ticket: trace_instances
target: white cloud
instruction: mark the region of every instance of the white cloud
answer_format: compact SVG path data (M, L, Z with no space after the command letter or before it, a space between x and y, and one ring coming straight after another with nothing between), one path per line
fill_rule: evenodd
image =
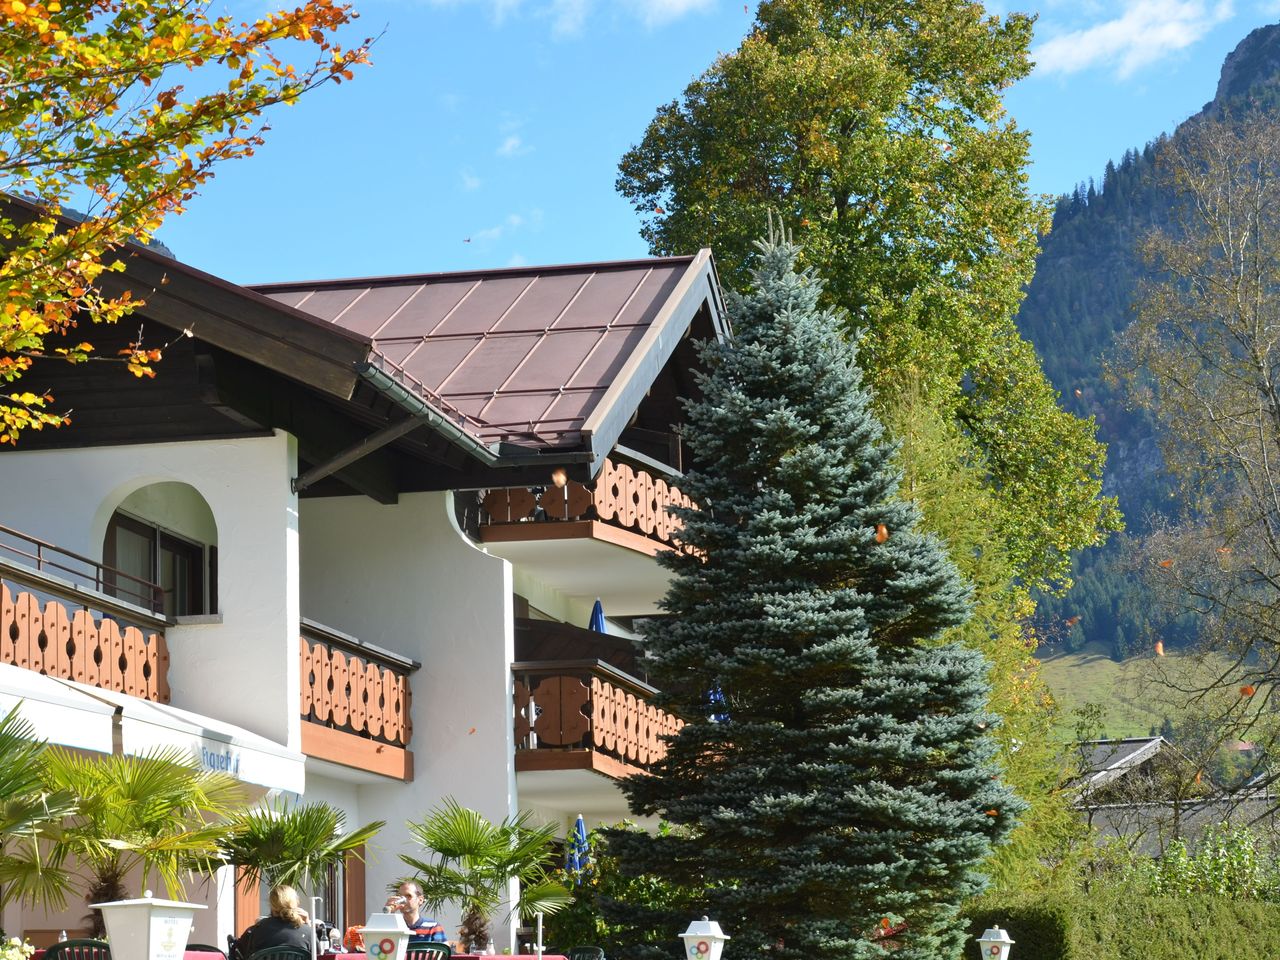
M589 10L590 0L551 0L548 12L551 18L553 33L559 36L575 35L581 32L585 23Z
M498 148L496 154L503 157L512 157L522 155L529 152L532 148L527 146L519 135L511 134L506 137Z
M620 10L650 27L661 26L679 19L691 13L711 9L719 0L427 0L431 5L442 7L475 6L487 8L492 22L500 26L508 20L525 13L550 22L553 34L563 37L582 34L592 14L611 12Z
M524 255L516 251L508 260L506 264L507 267L521 267L527 265L528 261Z
M491 243L519 230L526 222L522 215L517 213L511 213L501 223L473 232L470 237L470 242L482 243Z
M1056 35L1035 47L1032 54L1040 73L1072 74L1095 66L1103 66L1114 70L1117 77L1124 78L1172 53L1189 47L1215 26L1233 16L1233 0L1123 0L1119 15L1091 26Z
M477 190L482 184L481 179L468 170L463 169L461 173L462 186L464 190L469 192Z
M710 9L716 0L629 0L628 6L649 26L656 26L677 20L689 14Z

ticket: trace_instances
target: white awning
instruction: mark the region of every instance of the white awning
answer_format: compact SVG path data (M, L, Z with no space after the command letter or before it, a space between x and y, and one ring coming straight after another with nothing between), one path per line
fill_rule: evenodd
M113 691L100 689L69 681L60 681L80 692L114 706L117 752L127 755L142 755L160 748L176 747L207 769L225 772L245 783L298 794L303 793L305 784L305 757L269 739L232 724L171 706L155 703Z
M19 715L32 725L37 736L53 744L107 754L113 753L115 710L113 706L68 686L61 681L22 667L0 663L0 713L7 714L15 705L19 705Z

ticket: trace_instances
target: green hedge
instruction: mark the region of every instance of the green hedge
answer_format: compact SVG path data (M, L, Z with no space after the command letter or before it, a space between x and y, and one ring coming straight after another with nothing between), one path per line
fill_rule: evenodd
M1015 941L1010 960L1230 960L1274 960L1280 940L1280 904L1228 900L1204 895L1170 898L1109 892L1091 897L1080 896L1058 901L1026 901L1002 904L981 901L968 911L971 938L964 957L974 960L980 955L974 941L986 928L999 924Z

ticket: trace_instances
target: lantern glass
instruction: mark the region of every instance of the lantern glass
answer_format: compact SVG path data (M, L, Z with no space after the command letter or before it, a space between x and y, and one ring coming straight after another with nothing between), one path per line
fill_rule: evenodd
M718 923L703 916L702 920L692 922L681 937L685 947L684 960L720 960L724 944L730 937L723 933Z
M1011 948L1015 941L1008 937L1008 933L997 926L987 930L977 941L979 947L982 960L1008 960Z
M365 952L366 960L405 960L408 945L411 933L399 913L391 914L382 913L371 915L366 926L361 928L360 932L366 945Z

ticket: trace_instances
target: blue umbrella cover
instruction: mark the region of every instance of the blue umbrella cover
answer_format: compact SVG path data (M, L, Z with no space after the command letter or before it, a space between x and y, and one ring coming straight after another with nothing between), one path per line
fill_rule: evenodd
M589 872L591 867L587 833L583 816L579 814L572 834L566 859L566 869L575 875L575 885L581 885L583 874Z
M597 598L594 604L588 625L588 629L596 632L607 633L603 608L600 600Z

